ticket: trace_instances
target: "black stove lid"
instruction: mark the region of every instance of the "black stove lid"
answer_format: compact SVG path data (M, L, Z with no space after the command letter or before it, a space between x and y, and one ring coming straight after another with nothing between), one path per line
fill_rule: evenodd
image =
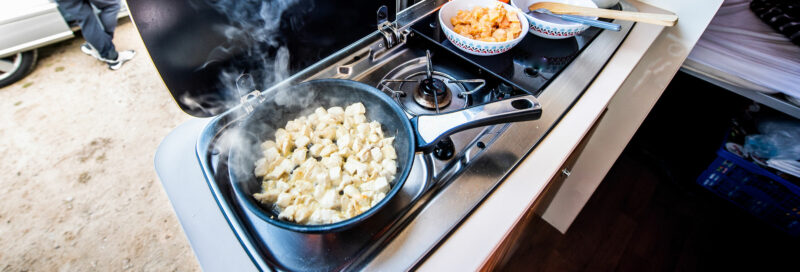
M240 94L236 87L236 80L243 73L249 74L257 89L261 90L303 69L375 31L378 23L379 11L382 7L388 20L394 21L396 2L387 0L365 1L293 0L128 0L127 4L134 22L151 57L164 82L183 111L193 116L204 117L216 115L239 103Z

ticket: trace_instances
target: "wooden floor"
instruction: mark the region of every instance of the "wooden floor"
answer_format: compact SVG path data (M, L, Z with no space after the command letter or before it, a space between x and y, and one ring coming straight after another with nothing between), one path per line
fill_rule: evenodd
M517 249L502 270L511 271L787 271L800 271L800 239L793 238L770 226L696 185L694 179L713 158L713 152L719 144L703 143L704 149L682 160L671 160L667 147L653 148L666 140L655 135L679 137L680 132L670 132L660 128L669 125L675 115L668 117L659 116L673 107L674 100L681 100L681 93L672 92L660 101L646 123L618 160L566 234L562 234L539 218L529 226ZM696 105L683 105L682 110L696 107L698 112L686 112L682 114L696 116L704 113L706 118L714 118L712 114L702 112L714 110L706 104L697 101ZM681 120L682 124L694 129L703 129L705 120L700 119L692 121ZM729 97L731 103L745 103L735 97ZM714 143L718 138L712 137L703 141ZM729 95L712 92L708 95ZM695 151L701 148L686 147ZM690 80L690 85L700 84ZM724 113L715 118L725 118Z

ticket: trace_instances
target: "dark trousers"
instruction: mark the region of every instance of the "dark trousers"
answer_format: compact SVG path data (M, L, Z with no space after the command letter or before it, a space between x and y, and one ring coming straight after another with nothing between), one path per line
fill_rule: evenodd
M117 15L120 9L120 0L56 0L62 10L72 18L78 20L84 39L98 51L101 57L111 60L117 59L117 52L113 43L112 44L113 35L117 22ZM101 12L96 16L92 8L92 4Z

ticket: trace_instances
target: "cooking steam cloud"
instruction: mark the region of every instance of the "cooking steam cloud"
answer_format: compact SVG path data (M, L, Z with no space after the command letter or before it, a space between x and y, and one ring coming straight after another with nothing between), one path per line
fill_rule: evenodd
M191 97L188 93L179 98L183 104L188 106L194 110L201 110L212 115L218 114L239 104L239 98L256 89L263 90L290 77L290 53L285 43L281 28L283 19L284 28L299 29L302 25L302 21L297 18L289 18L284 13L292 7L295 11L301 6L309 13L313 8L313 1L304 1L302 5L298 5L301 0L194 0L194 6L200 6L197 1L204 1L203 6L209 6L227 18L228 24L214 26L214 30L222 35L227 41L218 46L209 53L204 64L196 69L204 69L214 62L231 63L229 67L223 67L219 75L220 91L223 98L221 102L219 97ZM238 82L244 74L251 79L251 84L243 88ZM229 61L235 56L235 61Z
M247 122L247 127L237 126L227 130L215 141L215 148L222 152L235 151L238 157L244 159L237 162L229 162L229 168L238 173L253 173L255 160L261 156L259 145L265 139L272 136L277 128L285 126L285 121L290 119L284 115L289 114L298 116L312 112L313 97L304 92L294 94L287 88L274 88L266 95L262 91L287 79L290 74L290 53L285 43L286 28L299 29L304 25L299 13L308 13L314 8L313 1L305 1L300 5L301 0L194 0L201 1L227 17L228 24L216 26L214 30L221 34L227 41L213 50L207 57L206 62L197 69L202 69L215 62L232 64L228 67L223 68L218 76L224 101L209 101L208 99L185 96L180 98L184 104L216 115L241 103L239 99L254 90L261 90L265 100L262 104L279 105L279 109L270 109L267 118L284 123L255 121L265 117L264 113L257 113ZM296 111L298 107L305 109L301 113L289 112L288 108L292 108ZM291 8L293 14L284 14ZM229 61L234 55L238 59ZM244 59L244 63L239 62L239 58Z

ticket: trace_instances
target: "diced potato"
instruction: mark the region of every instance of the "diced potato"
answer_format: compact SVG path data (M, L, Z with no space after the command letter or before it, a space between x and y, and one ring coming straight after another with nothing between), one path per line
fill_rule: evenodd
M397 158L395 150L393 146L389 145L384 145L381 149L383 157L383 158L390 159L395 159Z
M338 107L333 107L329 109L328 108L328 112L332 118L333 119L338 122L342 122L344 118L345 113L343 108L336 106Z
M319 107L315 109L314 113L318 116L327 115L327 111L322 107Z
M384 159L381 163L384 171L386 172L385 176L394 176L396 173L397 168L397 164L395 160L389 159Z
M257 160L255 164L255 168L254 173L257 177L261 177L266 175L268 170L268 166L265 158L260 158L262 159Z
M294 215L296 211L296 207L294 206L289 206L284 209L279 213L278 218L283 220L294 221Z
M318 200L322 199L322 198L326 191L327 191L325 187L328 187L321 184L319 184L314 187L314 193L313 191L314 197L314 198Z
M381 149L377 147L372 147L374 148L370 149L370 154L373 160L376 161L381 161L383 158L383 153Z
M294 221L296 221L300 223L304 223L306 222L313 211L314 210L312 210L305 206L298 206L298 207L295 212L294 219Z
M298 147L299 148L303 148L307 146L310 142L310 138L309 137L304 135L301 135L294 139L294 146Z
M380 141L381 146L393 146L394 137L389 137Z
M312 156L319 157L320 155L321 150L324 148L324 145L320 143L316 143L309 148L309 151Z
M368 161L370 154L370 152L371 146L366 146L364 147L356 153L356 157L357 157L359 161Z
M388 182L387 182L386 178L382 177L378 177L378 178L369 182L363 183L360 187L362 191L370 191L384 193L388 192L389 186Z
M381 137L376 133L374 133L370 132L366 139L370 143L377 143L380 141Z
M291 194L287 193L280 193L277 197L275 204L279 206L280 207L287 207L290 205L294 198Z
M358 115L353 116L353 119L354 123L362 123L366 122L366 116L362 114L358 114Z
M294 165L291 160L290 160L282 158L278 159L280 160L279 164L269 173L265 176L265 178L270 179L277 179L283 175L283 174L288 173L294 168Z
M306 155L308 150L304 148L297 148L291 155L291 159L293 164L295 165L299 165L303 163L306 159Z
M288 192L290 188L289 184L283 181L277 181L275 185L276 190L279 192Z
M374 206L384 198L385 198L386 194L384 193L378 193L373 196L371 206Z
M341 176L343 177L342 178L340 183L337 187L337 190L341 191L345 187L353 183L353 179L351 175L345 174Z
M341 181L341 169L339 166L335 166L337 167L329 168L329 176L331 181L335 183L333 184L338 184L339 181Z
M345 115L351 115L364 114L366 110L363 104L359 102L354 104L353 104L345 108Z
M324 157L329 156L335 152L337 151L337 146L333 144L328 144L321 150L319 154Z
M343 191L344 193L345 194L352 198L358 195L360 195L360 191L353 186L351 185L347 185L349 186L344 187Z
M345 148L346 147L350 147L352 142L351 138L349 134L345 134L341 136L341 137L337 139L336 143L338 148L341 149Z
M348 159L345 163L344 165L344 169L350 174L352 175L356 173L357 170L361 167L361 163L356 160L352 159Z
M262 150L266 150L272 147L274 147L276 146L275 142L271 140L267 140L261 144L261 148Z
M329 168L339 167L343 165L343 160L342 156L337 153L333 153L335 154L330 154L330 155L321 159L320 163Z
M278 193L274 191L268 191L266 192L253 194L255 199L261 202L275 202L277 199Z
M385 138L380 123L374 121L367 123L365 106L359 102L346 107L316 108L313 113L287 122L285 128L276 129L274 140L268 140L261 144L262 156L254 164L254 172L258 177L262 177L261 192L252 195L258 201L267 204L274 204L279 212L279 219L292 221L304 224L321 224L334 223L357 215L371 208L383 199L397 170L395 150L392 146L394 138Z
M264 158L265 160L265 164L269 165L276 161L278 157L282 156L276 146L271 146L263 151Z
M336 201L336 199L338 195L334 190L327 190L324 194L319 201L321 207L328 209L332 209L338 206L339 205Z

